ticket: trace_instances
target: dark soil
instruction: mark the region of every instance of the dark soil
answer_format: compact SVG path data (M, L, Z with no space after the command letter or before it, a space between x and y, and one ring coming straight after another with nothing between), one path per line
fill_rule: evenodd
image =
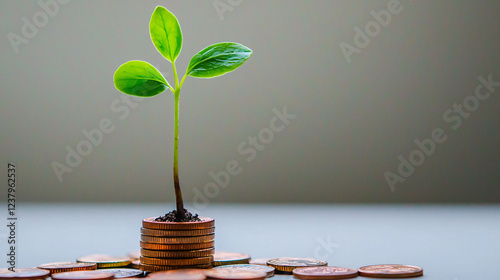
M201 221L197 214L194 215L186 210L186 214L184 218L180 220L177 216L177 212L178 211L174 210L162 216L158 217L154 220L157 222L196 222Z

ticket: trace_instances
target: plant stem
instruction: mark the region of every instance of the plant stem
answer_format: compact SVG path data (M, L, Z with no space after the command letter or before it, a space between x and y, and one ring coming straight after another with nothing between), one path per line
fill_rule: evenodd
M174 186L176 199L177 217L178 220L185 218L186 213L183 204L183 200L180 185L179 179L178 164L178 157L179 135L179 92L180 92L177 88L174 93L175 105L175 121L174 144L174 163L173 167L174 179Z
M175 82L174 98L175 102L175 110L174 124L175 128L174 135L174 160L173 169L174 181L174 185L176 200L176 209L177 211L176 220L181 221L186 217L186 212L184 208L182 195L180 185L179 179L178 164L178 157L179 135L179 106L180 88L178 80L177 72L175 66L175 62L172 62L173 69Z

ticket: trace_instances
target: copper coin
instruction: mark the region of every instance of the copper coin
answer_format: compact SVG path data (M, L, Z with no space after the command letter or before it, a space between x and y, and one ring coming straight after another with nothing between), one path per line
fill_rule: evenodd
M52 280L110 280L114 279L114 274L112 273L106 273L97 271L93 270L95 271L76 271L57 273L51 275Z
M274 272L275 270L273 267L260 265L244 264L236 264L234 265L226 265L214 267L214 269L226 269L233 270L254 271L258 271L265 272L268 278L274 276Z
M213 260L213 256L196 258L178 259L172 259L154 258L141 256L140 260L141 264L157 265L162 266L179 266L200 265L204 265L211 264Z
M141 234L149 236L166 237L172 237L193 236L201 236L205 235L214 234L215 230L214 226L211 228L202 229L186 230L158 230L145 228L141 228Z
M251 259L249 262L249 264L258 265L262 265L267 266L267 262L273 258L259 258L257 259Z
M206 249L194 250L176 251L154 250L141 249L141 255L145 257L162 258L189 258L206 257L211 256L214 254L215 250L214 248L210 248Z
M267 262L268 265L274 267L277 271L284 272L292 272L296 268L302 267L325 266L327 265L327 262L319 260L308 258L296 258L284 257L282 258L278 258L272 259Z
M415 266L394 264L390 264L388 265L375 265L365 266L358 269L359 275L368 277L387 278L403 278L421 276L423 275L423 269Z
M66 262L56 262L54 263L49 263L40 265L36 268L49 270L51 274L56 273L72 271L94 270L98 267L96 263L88 263Z
M247 280L264 280L267 276L266 272L256 271L233 270L221 269L214 269L206 271L206 274L208 278L228 280L238 280L242 279Z
M213 248L215 243L212 241L202 243L184 244L161 244L149 243L141 241L140 244L141 248L145 249L154 250L171 250L175 251L180 250L195 250Z
M209 235L202 236L188 237L160 237L141 235L141 241L149 243L162 244L187 244L200 243L209 242L214 240L215 236L216 235L213 234Z
M144 272L138 269L124 268L120 268L116 269L103 269L95 270L101 272L112 273L114 274L114 278L129 278L138 276L142 276L144 273Z
M184 230L203 229L210 228L214 227L215 223L214 219L206 217L198 217L202 220L198 222L158 222L154 221L157 217L150 217L152 218L147 218L142 221L143 228L153 229L168 230Z
M221 252L217 251L214 255L214 266L228 265L233 264L248 264L250 259L250 255L246 254L238 253L225 252Z
M0 279L5 280L15 280L13 279L22 280L38 280L45 279L50 276L50 271L42 269L32 268L13 268L14 272L8 269L0 269Z
M109 268L124 267L130 264L131 262L130 258L126 257L118 257L102 254L95 254L97 255L92 255L81 257L77 259L77 262L84 263L95 263L97 264L97 268Z
M297 268L293 270L293 274L295 278L300 279L312 279L310 280L317 279L325 280L336 279L342 279L353 278L358 276L358 271L354 269L350 268L339 267L327 266L323 266L319 267L309 267Z
M150 273L148 276L149 279L158 280L202 280L206 279L205 270L199 269L182 269L178 270L162 271Z
M211 264L205 265L200 265L180 266L164 266L154 265L144 264L140 263L140 269L147 272L167 271L171 270L188 269L203 269L212 268Z

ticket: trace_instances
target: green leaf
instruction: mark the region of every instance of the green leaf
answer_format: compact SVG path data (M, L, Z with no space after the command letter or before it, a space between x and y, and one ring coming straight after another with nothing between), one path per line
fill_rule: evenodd
M209 46L202 50L193 57L190 62L185 75L201 78L211 78L223 75L234 70L243 64L252 54L252 50L238 43L226 42L222 42Z
M151 17L150 24L150 35L153 43L158 51L168 60L173 63L181 51L182 45L182 35L179 23L175 15L162 6L157 6Z
M120 91L129 95L143 97L152 97L162 92L168 88L172 89L171 87L159 71L155 67L148 63L143 61L129 61L120 66L116 71L114 75L114 83L116 88Z

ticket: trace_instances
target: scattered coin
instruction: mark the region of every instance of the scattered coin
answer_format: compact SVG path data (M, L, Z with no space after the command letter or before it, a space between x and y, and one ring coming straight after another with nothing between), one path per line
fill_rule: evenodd
M214 234L210 234L210 235L199 236L189 237L159 237L153 236L141 235L141 241L148 243L163 244L191 244L209 242L214 240Z
M144 273L144 272L138 269L122 268L118 268L120 269L100 269L95 271L110 273L113 273L115 279L118 278L129 278L138 276L142 276Z
M211 228L202 229L186 230L158 230L145 228L141 228L141 234L149 236L166 237L199 236L205 235L214 234L215 230L214 226Z
M274 276L274 273L275 269L273 267L260 265L244 264L237 264L233 265L226 265L214 267L214 269L222 269L233 270L254 271L258 271L265 272L268 278Z
M50 274L50 271L42 269L32 268L14 268L14 272L8 269L0 269L0 279L3 280L42 280L48 278Z
M274 267L276 271L283 272L292 272L296 268L302 267L325 266L327 265L327 262L319 260L308 258L296 258L284 257L282 258L278 258L272 259L267 262L268 265Z
M142 221L143 228L151 229L170 230L187 230L200 229L213 228L215 224L214 219L206 217L199 217L202 221L194 222L158 222L154 221L157 217L150 217L152 218L147 218Z
M211 264L205 265L200 265L180 266L164 266L154 265L144 264L140 263L140 269L147 272L167 271L170 270L190 269L203 269L212 268Z
M49 270L51 274L56 273L73 271L94 270L98 267L96 263L89 263L67 262L56 262L54 263L49 263L40 265L36 268Z
M141 253L140 254L145 257L162 258L189 258L206 257L211 256L214 254L215 250L214 248L210 248L206 249L195 250L175 251L170 251L162 250L164 251L153 250L141 249Z
M199 269L182 269L178 270L175 270L155 272L149 274L147 278L154 280L202 280L206 279L205 270Z
M112 273L106 273L97 271L93 270L95 271L76 271L57 273L51 275L52 280L113 280L114 278L114 274Z
M265 272L257 271L232 270L222 269L213 269L206 271L206 273L207 277L216 279L231 280L264 280L267 276Z
M196 258L178 259L171 259L153 258L141 256L140 260L141 264L157 265L162 266L179 266L200 265L204 265L211 264L213 260L213 256L207 257Z
M95 263L97 264L97 268L111 268L124 267L130 264L131 260L127 257L118 257L102 254L95 254L97 255L92 255L81 257L77 259L77 262L84 263Z
M307 267L297 268L293 270L293 274L295 278L300 279L308 279L312 280L316 279L321 280L328 280L353 278L358 276L358 272L356 269L340 267L326 266L322 266L318 267Z
M423 269L419 267L407 265L389 264L391 265L375 265L365 266L358 269L359 275L369 277L395 278L401 278L421 276L423 275Z
M250 259L250 255L246 254L237 253L225 252L215 252L214 257L214 266L228 265L235 264L248 264Z
M197 250L202 249L213 248L215 243L212 241L202 243L184 244L161 244L149 243L141 241L140 244L141 248L145 249L154 250Z
M271 260L273 258L260 258L256 259L251 259L249 263L249 264L258 265L262 265L267 266L267 261Z

